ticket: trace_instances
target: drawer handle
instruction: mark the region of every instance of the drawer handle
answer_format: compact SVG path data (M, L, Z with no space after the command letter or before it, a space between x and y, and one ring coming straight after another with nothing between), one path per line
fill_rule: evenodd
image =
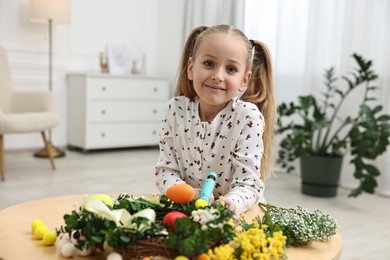
M157 131L155 129L152 133L153 135L157 135Z
M153 114L157 114L158 110L157 109L153 109Z
M107 135L104 133L105 132L101 133L101 137L103 138Z
M106 114L106 111L103 109L101 112L102 115Z
M106 91L106 87L104 86L101 88L102 92L105 92Z
M155 92L159 91L158 90L158 88L156 87L152 90Z

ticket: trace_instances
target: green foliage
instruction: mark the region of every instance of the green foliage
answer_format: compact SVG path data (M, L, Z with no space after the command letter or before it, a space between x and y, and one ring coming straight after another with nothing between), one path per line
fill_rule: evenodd
M289 209L267 204L265 204L267 211L263 217L262 223L267 225L270 232L273 232L281 230L286 237L287 237L286 246L297 246L306 245L314 241L325 241L337 233L337 224L335 220L328 215L321 212L318 209L311 213L302 207L290 208Z
M106 243L118 252L123 252L130 246L140 240L147 241L163 241L166 250L176 254L193 258L218 247L233 246L231 253L234 259L240 259L248 248L239 245L250 238L250 232L245 237L245 231L260 231L264 232L264 239L269 242L265 246L267 250L272 244L267 238L275 238L275 233L281 231L279 238L282 236L287 245L302 245L318 240L326 240L335 233L335 221L328 216L318 212L309 213L301 208L296 209L286 209L266 204L267 212L263 218L258 217L251 223L247 223L243 218L239 221L234 218L234 213L222 203L197 209L193 203L181 204L172 203L165 195L151 198L134 198L126 194L118 196L114 203L112 211L125 209L133 215L147 209L153 209L157 213L161 210L165 214L158 214L154 222L143 217L133 217L129 226L107 219L107 215L101 215L95 212L88 211L83 205L69 214L64 215L65 224L56 230L59 237L68 234L77 248L82 249L88 248L93 250L98 249L104 251ZM173 211L187 212L188 217L176 218L173 231L162 220L166 213ZM285 245L280 244L283 248L283 252L275 252L283 257L285 253ZM215 253L225 251L220 247ZM256 241L260 239L256 235ZM278 248L275 243L274 248Z
M376 178L380 173L376 166L370 163L386 151L390 136L390 115L382 113L383 107L377 104L374 94L378 87L371 85L378 77L372 68L372 61L365 59L356 53L352 56L358 67L349 74L341 77L346 84L345 88L340 88L335 85L337 79L333 68L327 69L324 76L326 89L319 102L313 95L299 96L297 102L283 103L278 106L277 134L284 134L280 143L279 156L277 162L289 172L294 169L293 162L304 155L330 156L328 157L342 156L349 152L352 157L351 162L355 168L354 177L360 181L360 185L349 194L354 198L364 192L373 193L377 185ZM355 100L358 110L357 114L341 117L339 112L340 108L352 91L359 88L364 88L363 99L359 102Z
M232 221L234 213L227 207L219 204L199 209L195 208L195 201L185 204L177 204L171 201L164 195L152 199L140 198L134 198L126 194L121 194L114 202L113 210L122 209L126 209L130 214L134 214L145 209L153 209L156 213L156 222L151 222L147 219L142 217L138 217L132 220L132 227L119 226L113 221L86 210L81 207L64 216L65 225L57 229L57 234L61 236L66 233L76 241L75 246L80 249L85 248L99 249L103 250L104 241L120 253L127 245L135 243L138 240L154 237L161 237L165 238L166 247L178 251L181 255L192 256L207 252L210 245L219 245L222 243L228 243L235 236L234 227L228 220ZM175 219L175 232L170 231L169 225L162 222L163 216L172 211L179 211L184 213L189 217L181 218Z
M175 231L169 234L166 240L167 248L178 249L179 254L189 256L199 255L206 252L212 246L217 246L223 243L227 243L232 240L235 234L233 226L226 221L233 218L233 213L230 209L224 206L217 205L217 211L211 210L207 210L211 207L206 207L206 209L200 209L192 212L192 219L188 218L180 218L175 220ZM203 224L199 224L202 222L202 217L209 220ZM195 215L199 215L199 222L193 220L196 219Z
M135 225L131 228L118 227L115 222L98 216L94 213L81 209L77 210L73 210L71 214L64 215L65 225L57 229L57 234L65 233L69 234L69 236L78 242L74 245L80 249L84 248L103 249L104 240L107 240L108 244L114 248L120 249L130 243L132 243L139 239L144 239L150 236L162 236L163 230L165 229L155 223L149 223L147 219L142 217L135 218L133 222ZM147 229L139 228L146 225L151 227Z
M134 199L130 196L126 194L121 194L118 198L117 202L114 205L114 209L126 209L131 215L141 210L148 208L153 209L157 215L156 219L162 219L168 212L175 211L179 211L184 213L190 215L193 209L196 209L195 205L195 201L191 201L190 203L182 204L177 204L172 201L168 199L168 197L164 195L159 197L158 204L149 199L141 198Z

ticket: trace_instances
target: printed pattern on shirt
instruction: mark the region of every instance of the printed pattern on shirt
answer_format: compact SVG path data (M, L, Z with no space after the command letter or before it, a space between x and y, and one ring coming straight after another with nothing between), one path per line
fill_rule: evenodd
M219 112L212 122L201 122L198 111L199 105L198 97L191 99L181 96L172 98L167 104L165 117L162 121L160 135L160 155L156 166L157 186L163 194L171 186L177 183L185 182L196 188L201 188L205 178L210 171L216 172L218 177L214 191L214 197L223 196L234 201L239 211L243 212L259 201L264 202L264 185L260 175L260 165L263 148L262 136L264 129L264 117L254 104L235 99L229 102L227 106Z

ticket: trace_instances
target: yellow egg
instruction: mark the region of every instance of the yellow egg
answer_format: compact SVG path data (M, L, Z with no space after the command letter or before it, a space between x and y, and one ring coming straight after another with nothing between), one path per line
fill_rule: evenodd
M42 225L40 226L39 226L35 229L34 234L34 238L38 239L42 239L44 235L48 230L48 228L46 226Z
M31 229L32 227L32 232L34 233L36 228L39 226L45 225L43 221L39 219L37 219L33 221L32 224Z
M177 260L188 260L190 259L185 256L178 256L174 259Z
M185 183L180 183L182 184L177 184L171 187L167 190L166 195L169 199L178 204L185 204L191 202L195 197L195 189L191 186L190 185Z
M48 231L44 233L43 238L43 243L46 245L53 245L56 241L56 232L52 231Z
M207 206L208 206L208 202L206 200L202 199L197 199L195 205L196 208L203 208Z
M111 207L113 207L114 203L112 197L106 194L94 194L96 195L89 196L86 200L85 202L93 199L97 199L100 200L108 206Z

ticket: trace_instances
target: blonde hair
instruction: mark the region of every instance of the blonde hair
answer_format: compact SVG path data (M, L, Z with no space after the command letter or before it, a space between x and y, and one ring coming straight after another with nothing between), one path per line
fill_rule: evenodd
M245 45L248 51L246 68L246 72L252 71L251 79L246 90L241 97L241 100L253 103L257 106L263 115L266 121L265 128L263 135L264 152L261 161L261 166L260 173L263 180L273 171L272 162L273 131L276 114L276 106L273 83L271 58L270 53L266 45L259 41L250 40L239 30L229 25L217 25L210 27L201 26L192 30L187 39L182 54L174 96L185 96L191 98L197 96L192 81L188 79L187 71L188 67L188 61L190 57L195 60L196 53L205 38L211 34L220 33L224 33L239 37Z

